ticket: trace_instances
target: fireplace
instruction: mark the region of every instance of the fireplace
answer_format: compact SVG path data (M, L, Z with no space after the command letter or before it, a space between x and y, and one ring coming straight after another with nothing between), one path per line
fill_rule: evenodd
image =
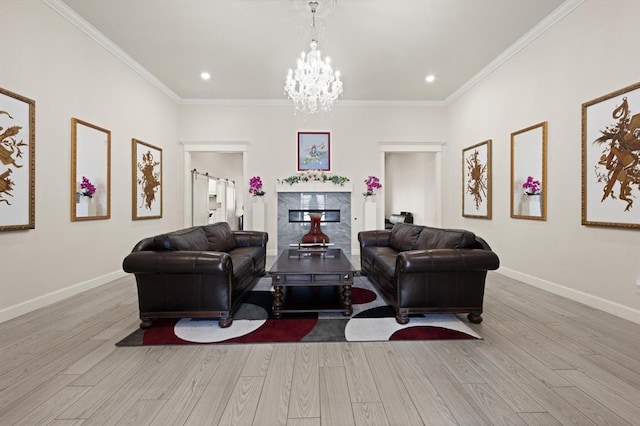
M317 190L309 191L302 187L300 192L294 192L296 187L288 187L278 191L278 219L277 224L278 238L278 253L289 248L290 244L297 244L301 242L302 236L308 233L311 227L311 213L322 213L321 224L322 232L327 235L334 247L342 249L346 255L351 255L351 194L350 189L330 184L322 184ZM323 193L322 189L328 189L332 190ZM340 188L343 192L337 192Z

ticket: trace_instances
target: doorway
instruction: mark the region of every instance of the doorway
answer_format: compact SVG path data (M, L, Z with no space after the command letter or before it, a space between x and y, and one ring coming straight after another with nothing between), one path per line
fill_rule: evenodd
M441 226L441 143L425 143L408 144L394 143L380 143L382 177L385 184L382 189L384 202L377 206L378 229L384 229L384 220L392 214L397 214L403 211L413 213L415 224L439 227Z
M247 175L247 158L248 144L230 143L191 143L183 142L184 148L184 227L190 227L193 223L193 179L192 172L195 168L199 172L229 182L225 185L227 190L234 188L233 194L228 193L224 198L233 199L231 207L226 202L225 214L232 229L238 229L244 214L244 206L247 200L245 184L248 180Z

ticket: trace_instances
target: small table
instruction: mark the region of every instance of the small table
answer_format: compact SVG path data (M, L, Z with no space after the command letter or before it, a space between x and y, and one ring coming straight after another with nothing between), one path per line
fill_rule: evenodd
M341 249L327 249L323 254L313 253L306 253L302 254L296 249L290 249L282 252L270 270L273 288L273 313L276 318L280 318L282 313L315 312L340 312L347 316L352 315L351 292L355 270Z

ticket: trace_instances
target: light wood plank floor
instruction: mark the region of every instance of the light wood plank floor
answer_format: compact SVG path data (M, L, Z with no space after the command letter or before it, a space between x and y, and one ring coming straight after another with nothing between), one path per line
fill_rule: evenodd
M450 341L371 343L283 344L116 348L115 343L138 327L136 290L133 277L124 278L0 325L0 425L123 425L256 425L260 426L379 425L640 425L640 326L490 272L486 290L484 323L471 326L485 339L481 341Z

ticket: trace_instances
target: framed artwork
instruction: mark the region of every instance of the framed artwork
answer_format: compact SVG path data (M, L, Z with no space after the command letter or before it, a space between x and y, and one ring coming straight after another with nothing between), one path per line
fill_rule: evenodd
M0 231L26 230L35 228L35 101L0 87Z
M163 205L162 182L162 149L136 139L132 139L132 220L161 218Z
M546 161L547 151L547 122L542 122L515 132L511 133L511 184L510 205L512 218L547 221L547 165Z
M297 171L313 170L330 171L330 132L298 132L298 150Z
M462 204L462 215L465 217L491 219L492 211L491 160L492 155L491 152L492 140L487 140L462 150L462 171L463 175L462 180L462 191L463 195Z
M111 135L110 131L76 118L72 118L71 159L71 221L76 221L106 219L110 219L110 153Z
M582 104L582 225L640 229L640 82Z

